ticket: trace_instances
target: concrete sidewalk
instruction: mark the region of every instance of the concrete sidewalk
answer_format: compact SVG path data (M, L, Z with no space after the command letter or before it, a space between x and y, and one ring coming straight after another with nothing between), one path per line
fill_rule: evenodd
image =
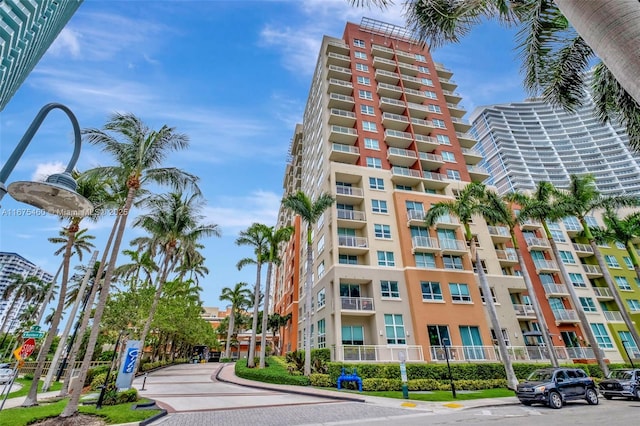
M13 408L21 406L25 400L27 396L22 396L20 397L8 398L5 403L3 409ZM53 392L38 393L37 398L39 402L44 402L50 399L58 397L60 391L51 391Z

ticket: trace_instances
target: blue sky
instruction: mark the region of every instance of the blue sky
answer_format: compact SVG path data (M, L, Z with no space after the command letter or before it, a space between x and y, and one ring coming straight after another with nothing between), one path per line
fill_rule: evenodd
M202 190L206 199L206 222L220 225L224 236L203 241L210 275L202 281L204 305L219 306L219 290L240 281L255 283L255 269L236 270L237 260L252 255L251 249L234 246L237 233L255 221L275 226L288 148L295 124L301 120L323 34L341 38L346 21L359 23L364 16L400 25L404 23L401 5L385 10L350 7L347 0L233 1L125 1L85 0L69 23L0 115L0 164L5 161L41 107L48 102L60 102L72 108L82 127L101 127L114 111L134 113L154 129L166 124L190 136L191 149L171 156L166 165L179 167L200 176ZM518 60L513 49L513 33L490 23L480 26L459 44L432 51L434 59L451 69L468 112L481 105L523 100ZM63 223L53 216L19 216L13 209L30 209L7 196L2 200L0 250L19 253L53 273L60 262L47 238L57 235ZM73 148L71 124L61 111L51 112L7 182L45 176L65 167ZM113 163L94 147L84 145L78 166L80 170ZM95 224L85 223L96 237L96 249L102 250L112 223L112 216ZM122 248L128 248L128 241L141 234L139 230L129 227Z

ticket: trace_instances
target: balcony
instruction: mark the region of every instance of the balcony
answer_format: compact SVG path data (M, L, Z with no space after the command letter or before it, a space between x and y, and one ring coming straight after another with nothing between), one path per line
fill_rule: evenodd
M512 248L508 248L503 250L496 250L496 254L501 266L511 266L515 265L519 263L516 251Z
M411 117L411 123L415 134L419 133L424 135L428 135L432 131L435 129L431 121Z
M355 228L361 228L366 225L365 212L363 211L343 209L337 209L336 214L338 227Z
M335 125L331 125L329 139L333 142L352 145L356 142L358 134L356 129L354 128L347 127Z
M415 57L413 54L399 50L395 51L398 62L402 62L411 64L415 62Z
M603 275L602 271L598 265L592 265L582 264L582 266L588 278L598 278L603 276Z
M597 299L602 301L609 300L614 300L614 298L609 288L603 287L593 287L593 290Z
M376 69L380 70L395 71L397 66L396 61L389 59L383 58L378 56L374 56L373 61L373 65Z
M468 248L466 242L462 240L444 239L439 239L439 244L443 254L448 255L460 255L468 253Z
M590 245L584 244L573 243L573 247L578 257L588 257L594 255L593 249Z
M382 122L384 127L391 130L402 131L406 130L409 124L409 118L403 115L395 114L384 112L382 115Z
M423 182L424 186L428 189L441 190L445 188L449 185L449 182L445 175L438 173L431 172L427 171L423 171Z
M352 72L350 69L339 66L333 65L329 65L327 74L328 78L334 78L342 80L350 81L352 77Z
M492 241L497 242L506 242L511 240L511 236L508 228L503 226L488 226L487 228L489 233L492 238Z
M536 319L536 316L534 311L532 305L526 304L513 304L516 316L519 319Z
M456 132L457 138L459 142L461 147L466 148L471 148L475 145L477 141L476 140L472 135L468 133Z
M435 67L437 75L440 77L448 79L452 77L453 76L453 72L440 63L434 62Z
M330 65L334 65L344 67L349 67L351 63L351 58L348 56L341 54L333 52L329 52L327 55L326 63Z
M521 222L519 227L523 230L534 230L539 228L543 226L541 224L539 221L535 220L528 219L526 220Z
M487 169L483 167L479 166L475 165L477 166L469 166L467 169L468 172L470 177L473 182L482 182L487 179L490 175Z
M339 253L344 254L361 255L367 253L369 249L368 246L368 241L366 237L360 237L339 235L338 238Z
M424 105L419 104L411 102L410 101L407 105L409 111L412 118L417 118L424 119L428 116L429 112L427 107Z
M420 89L420 87L424 85L420 79L408 75L402 74L401 77L405 88Z
M335 345L333 348L334 355L333 359L337 361L348 362L399 362L401 358L409 362L424 362L422 346L406 345Z
M377 86L377 92L380 97L387 97L395 99L399 99L402 95L402 89L401 87L380 82Z
M392 165L405 167L409 167L413 165L417 160L417 156L416 151L399 148L389 147L387 153L387 158Z
M604 316L607 322L624 322L622 315L619 311L603 311Z
M396 184L407 185L412 187L416 185L421 181L422 177L420 171L398 166L393 166L391 172L392 170L392 181Z
M579 233L583 232L583 229L579 222L575 221L568 221L564 220L563 222L566 231L569 236L572 237L576 236Z
M328 41L326 49L327 52L332 52L343 55L348 55L349 53L349 47L346 43L338 41L335 41L331 40L333 41Z
M469 130L470 130L472 126L467 121L460 118L452 117L451 119L453 123L454 127L457 132L465 133Z
M385 129L384 138L386 144L391 147L406 148L410 146L413 141L413 137L411 133L389 129Z
M397 85L401 77L397 73L381 69L375 71L375 81L393 85Z
M473 149L466 148L462 148L462 150L463 156L467 165L475 165L480 162L483 158L482 154L480 152Z
M415 137L416 145L419 151L428 153L433 151L441 145L435 137L420 135L416 134Z
M550 245L547 239L545 238L541 238L529 237L525 239L529 251L534 250L545 250L550 249Z
M342 163L355 164L360 156L359 148L354 146L340 144L336 143L332 143L332 149L330 155L330 160L333 161Z
M355 102L354 97L337 93L330 93L329 98L328 106L331 108L336 108L349 111L353 109Z
M424 92L409 88L405 88L405 92L406 100L409 102L421 103L425 101L427 99L424 93Z
M372 44L372 54L379 57L389 59L393 58L394 54L394 50L390 48L380 45L376 44Z
M450 103L456 104L460 102L462 100L462 96L458 93L453 91L443 90L443 93L447 102Z
M353 91L353 84L350 82L332 78L329 79L328 92L331 93L337 93L345 95L352 95Z
M543 283L544 290L547 297L558 296L563 297L569 295L567 288L564 284Z
M558 266L556 262L551 260L545 260L535 259L534 262L537 272L538 273L550 273L559 272L559 270Z
M437 239L429 237L423 236L413 236L412 239L412 252L414 253L418 252L425 253L435 253L440 252Z
M375 314L374 303L373 298L361 297L341 297L341 311L348 311L348 315L371 315Z
M329 120L329 124L335 125L352 128L356 121L356 116L354 112L342 110L337 108L332 108L330 111Z
M487 361L498 361L497 350L492 346L430 346L430 353L431 361L444 361L448 358L450 362L464 362Z
M356 204L362 202L364 195L363 190L360 188L354 187L336 186L336 202L340 203L349 204Z
M460 118L464 116L467 112L463 107L452 103L447 103L448 108L451 116L454 117Z
M461 226L459 219L451 216L444 215L437 218L434 225L436 228L443 229L457 229ZM465 252L466 250L466 242L465 244Z
M458 86L455 81L451 80L447 78L439 77L439 81L443 90L446 90L451 92L455 91L455 90Z
M404 101L399 100L391 98L382 97L379 104L381 111L396 114L401 114L406 110L406 105Z
M419 155L420 160L422 169L428 171L438 170L437 169L443 166L444 162L442 156L435 154L420 152Z
M425 221L424 223L426 213L422 210L408 210L407 213L408 221L407 225L410 226L425 226Z
M579 321L577 313L573 310L564 309L562 310L553 310L554 315L556 323L578 323Z
M399 62L398 65L402 73L407 75L414 76L418 75L419 74L419 70L417 66L404 62Z

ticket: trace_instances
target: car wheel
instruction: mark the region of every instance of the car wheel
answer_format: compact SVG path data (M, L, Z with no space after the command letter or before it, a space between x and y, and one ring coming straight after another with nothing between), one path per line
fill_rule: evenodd
M640 400L640 386L637 386L634 393L635 399Z
M561 395L557 392L553 391L549 393L548 399L548 403L550 407L554 409L558 409L562 408L563 404L562 398Z
M597 392L592 388L588 388L586 391L585 398L587 401L589 405L597 405L599 401L598 398Z
M611 400L613 397L610 395L604 395L604 398L608 400Z

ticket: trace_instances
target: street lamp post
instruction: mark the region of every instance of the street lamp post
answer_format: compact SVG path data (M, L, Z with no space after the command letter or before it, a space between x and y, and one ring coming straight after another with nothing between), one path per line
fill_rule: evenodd
M628 358L632 368L635 369L635 367L632 358L629 353L627 348L626 345L628 343L626 340L622 340L621 342L624 350Z
M52 214L68 217L82 217L90 214L94 208L90 202L76 192L77 184L71 175L79 157L81 146L81 134L78 122L72 111L67 107L58 103L49 103L40 110L5 164L0 171L0 201L7 192L16 200L34 206ZM75 144L72 156L64 172L49 176L45 182L36 182L22 181L14 182L5 187L6 181L47 115L54 109L59 109L66 113L72 124L74 132L74 140Z
M106 390L108 386L112 368L116 358L120 349L120 345L122 337L128 334L128 330L124 330L119 333L114 349L109 367L106 374L105 381L101 388L100 394L96 403L96 409L101 409Z
M445 355L447 366L450 383L451 390L453 398L457 398L456 393L455 384L453 379L449 358L450 360L449 347L450 349L449 343L449 339L445 338L444 337L443 341L445 349Z

